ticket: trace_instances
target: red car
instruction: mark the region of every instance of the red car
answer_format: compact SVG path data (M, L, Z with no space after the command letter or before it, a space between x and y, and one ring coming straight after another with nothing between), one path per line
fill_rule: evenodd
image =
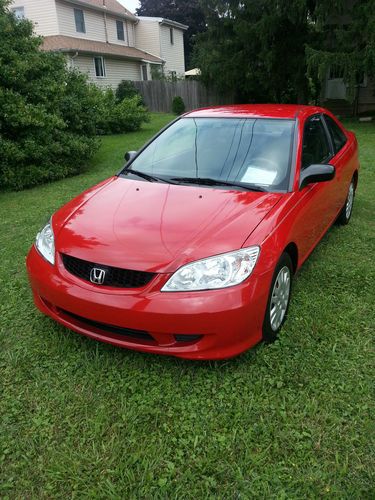
M128 162L120 173L88 190L59 209L39 234L28 255L27 266L36 306L44 313L68 328L89 337L121 347L191 359L219 359L235 356L263 340L274 340L286 319L293 276L334 221L347 224L351 216L359 169L357 141L353 133L346 130L330 112L318 107L290 105L244 105L209 108L187 113L170 124L139 151L127 153Z

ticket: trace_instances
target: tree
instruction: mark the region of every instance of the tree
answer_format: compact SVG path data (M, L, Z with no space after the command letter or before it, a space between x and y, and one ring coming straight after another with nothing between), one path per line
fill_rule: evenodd
M161 17L179 22L189 26L188 30L184 33L184 40L185 62L187 68L191 67L191 56L195 38L197 34L203 32L206 26L204 13L199 1L200 0L140 0L140 6L135 13L140 16Z
M235 1L211 0L206 6L207 31L198 37L195 54L195 64L201 68L203 80L208 84L215 85L221 92L234 91L238 102L261 101L288 102L297 101L302 102L306 100L308 82L306 76L305 46L309 38L308 12L304 1L276 2L272 0L244 0L240 3Z
M316 76L323 82L330 67L342 76L348 87L348 97L352 102L355 98L359 83L365 74L375 79L375 0L357 0L351 1L343 0L335 2L315 2L315 9L310 21L314 24L315 39L307 47L307 58L308 72L310 76Z
M206 32L198 36L194 56L195 64L201 68L203 80L208 84L213 85L223 92L234 91L237 101L308 102L311 95L311 82L316 87L324 80L329 66L334 66L341 72L352 91L359 77L364 71L374 76L375 56L375 0L336 0L330 3L323 0L292 0L288 2L269 0L245 0L241 1L209 0L205 2L205 13L208 27Z

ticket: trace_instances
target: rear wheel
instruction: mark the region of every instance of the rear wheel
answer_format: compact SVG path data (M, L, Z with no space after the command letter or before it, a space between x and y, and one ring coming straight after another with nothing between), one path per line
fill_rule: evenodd
M344 205L337 219L337 223L343 225L345 225L349 223L352 213L355 194L355 185L354 178L353 178L350 184L348 191L347 197Z
M291 259L288 253L283 253L275 269L271 285L263 326L263 339L267 342L271 342L275 340L286 319L290 301L293 272L293 267Z

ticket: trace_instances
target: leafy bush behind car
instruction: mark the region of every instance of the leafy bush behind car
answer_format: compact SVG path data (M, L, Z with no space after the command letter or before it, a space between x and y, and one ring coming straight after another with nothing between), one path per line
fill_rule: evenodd
M8 10L8 0L0 0L0 188L17 190L79 173L98 147L100 141L95 137L98 132L103 133L125 132L139 129L141 125L148 117L146 110L138 104L138 97L117 102L113 92L101 90L93 84L89 84L85 75L67 69L64 55L40 51L41 38L34 36L31 23L25 20L17 20Z
M133 82L128 80L122 80L119 84L117 88L115 93L117 101L122 101L122 100L138 96L140 97L140 105L144 106L145 105L143 99L143 98L139 91L135 86Z
M116 99L114 92L110 89L104 91L98 90L100 95L98 95L98 105L101 109L96 121L97 133L101 134L124 133L139 130L143 122L149 122L149 115L146 108L142 104L142 100L141 96L137 95L120 100Z

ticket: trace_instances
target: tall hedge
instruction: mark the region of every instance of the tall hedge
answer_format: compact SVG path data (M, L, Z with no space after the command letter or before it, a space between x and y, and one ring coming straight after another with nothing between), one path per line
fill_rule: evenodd
M33 35L31 23L25 20L17 20L7 9L7 0L0 0L0 189L19 189L66 176L79 172L83 165L96 149L95 128L93 94L84 76L67 70L64 56L40 51L41 39Z

